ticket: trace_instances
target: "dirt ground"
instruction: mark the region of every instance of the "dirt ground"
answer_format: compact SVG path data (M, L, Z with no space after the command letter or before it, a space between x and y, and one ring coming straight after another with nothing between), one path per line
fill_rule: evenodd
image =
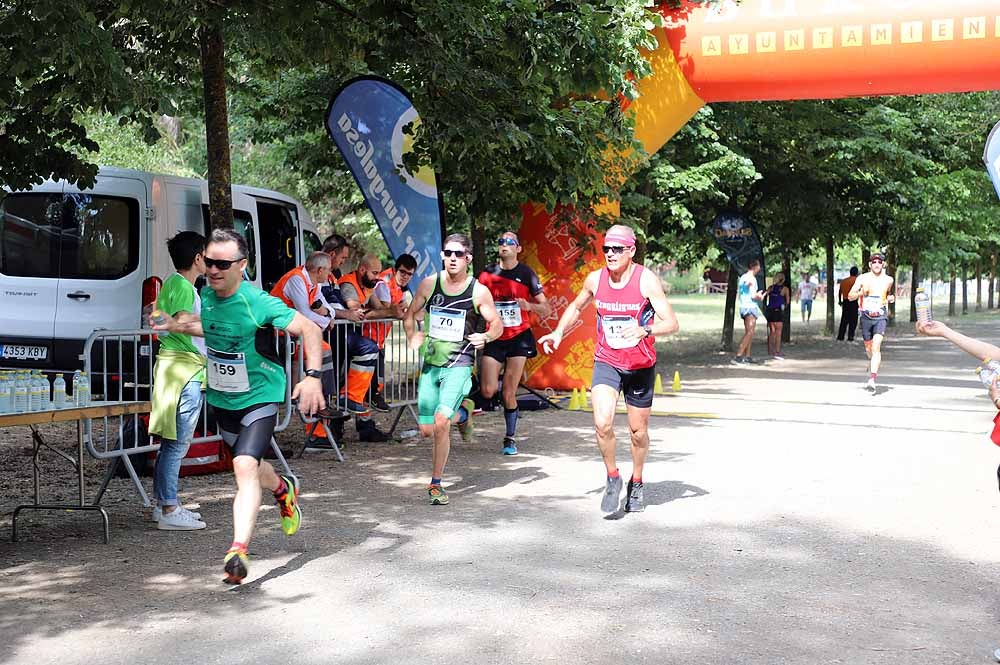
M160 532L148 521L129 480L115 480L103 502L111 516L111 543L104 546L95 514L27 513L19 519L21 542L0 541L0 663L265 663L534 662L767 663L987 663L1000 640L995 589L1000 579L996 466L1000 453L987 439L994 412L971 370L977 363L938 340L920 339L902 329L892 333L877 395L861 390L866 365L861 345L832 342L812 331L787 349L787 360L736 368L710 344L661 348L659 370L668 388L675 369L681 373L682 392L657 397L652 418L646 513L601 515L598 508L603 476L588 413L547 410L523 414L519 427L520 456L500 457L501 414L483 414L472 442L455 441L445 481L453 502L445 508L426 505L429 449L420 439L361 445L349 424L344 464L323 450L290 461L302 481L304 522L300 535L284 538L273 506L264 505L251 549L251 577L240 589L221 585L221 557L231 539L232 478L222 474L181 479L181 498L210 525L202 532ZM4 429L0 443L0 537L9 534L11 510L31 495L30 438L25 428ZM72 498L76 481L67 466L47 464L43 496ZM966 332L989 339L1000 338L996 319L967 324ZM618 419L621 472L630 472L626 426ZM45 437L72 446L72 428L46 427ZM89 490L96 489L104 464L87 458ZM303 438L295 426L278 441L289 453Z

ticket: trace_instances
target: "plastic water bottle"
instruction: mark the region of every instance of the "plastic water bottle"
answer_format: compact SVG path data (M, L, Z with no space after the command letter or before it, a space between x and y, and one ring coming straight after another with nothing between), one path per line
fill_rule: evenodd
M73 372L72 383L72 399L75 404L77 400L76 398L78 391L78 385L80 377L82 373L80 369Z
M167 322L167 317L162 311L158 309L154 309L151 314L151 319L154 325L162 325Z
M19 372L16 377L14 385L14 413L24 413L28 411L29 405L28 387L23 372Z
M932 317L930 298L923 288L917 288L914 298L914 306L918 323L929 323L933 320Z
M65 408L66 404L66 382L62 374L58 373L53 383L53 395L52 404L53 408L58 409Z
M77 385L77 395L76 402L77 406L88 406L91 402L90 383L86 373L81 373Z
M43 389L41 383L42 380L38 371L33 371L30 375L29 379L30 397L30 410L36 412L44 410L43 403Z
M994 380L1000 373L1000 361L996 361L989 358L985 358L981 366L977 367L976 371L982 384L989 390Z

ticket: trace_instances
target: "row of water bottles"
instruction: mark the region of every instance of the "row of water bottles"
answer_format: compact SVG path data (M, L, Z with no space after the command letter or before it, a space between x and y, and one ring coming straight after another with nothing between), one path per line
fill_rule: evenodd
M85 373L78 370L73 374L71 392L67 393L67 383L62 373L58 373L50 384L49 378L39 370L0 370L0 414L13 414L88 405L91 403L91 391L89 379Z

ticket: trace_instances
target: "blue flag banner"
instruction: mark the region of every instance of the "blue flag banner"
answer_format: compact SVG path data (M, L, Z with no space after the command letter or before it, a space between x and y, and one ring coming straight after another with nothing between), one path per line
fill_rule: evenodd
M725 253L728 260L737 273L743 273L747 271L750 262L755 259L760 262L761 270L757 277L759 289L764 290L766 273L763 250L756 228L751 221L737 211L726 211L719 214L710 225L710 231L718 247Z
M412 175L403 165L402 156L411 149L412 133L404 133L405 126L419 124L420 119L407 94L400 88L389 81L375 77L360 77L347 82L334 96L327 111L326 128L359 186L393 257L408 253L415 257L418 264L415 281L434 274L439 270L442 239L443 204L439 195L433 170L427 167Z
M985 165L999 197L1000 197L1000 122L993 129L989 135L983 157Z

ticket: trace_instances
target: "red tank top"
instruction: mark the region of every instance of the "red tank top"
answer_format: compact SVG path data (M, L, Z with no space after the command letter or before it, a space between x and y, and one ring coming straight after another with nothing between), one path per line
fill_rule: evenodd
M655 365L656 359L654 341L651 336L640 340L626 340L621 337L621 331L635 322L640 326L650 324L655 314L648 299L641 295L640 284L643 267L637 264L625 288L615 289L610 286L608 268L602 269L595 298L597 313L597 341L594 360L604 362L620 370L640 369Z

